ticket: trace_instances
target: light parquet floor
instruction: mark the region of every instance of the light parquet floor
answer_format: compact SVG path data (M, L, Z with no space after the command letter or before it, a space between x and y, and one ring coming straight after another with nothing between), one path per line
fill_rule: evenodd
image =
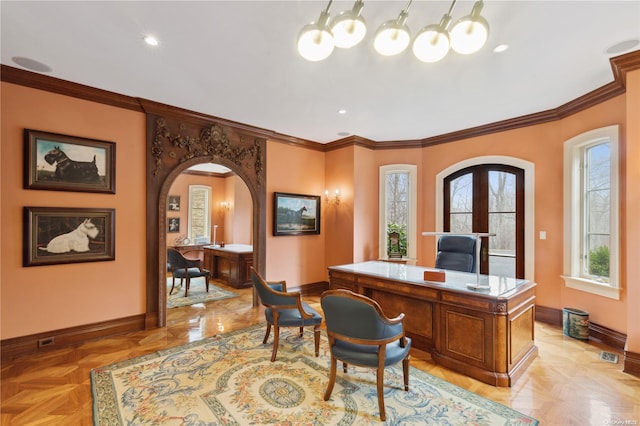
M92 401L90 385L90 371L95 368L217 334L231 331L264 321L263 309L251 307L251 289L240 290L242 297L168 310L167 327L98 340L76 347L59 349L10 361L1 361L0 425L92 425ZM610 348L591 342L584 342L564 336L560 327L536 322L536 343L539 348L539 356L512 388L497 388L435 365L428 354L417 350L412 350L412 365L494 401L504 404L539 420L542 425L640 425L640 379L622 372L621 363L613 364L598 359L601 350L616 352ZM319 297L307 297L309 303L320 310Z

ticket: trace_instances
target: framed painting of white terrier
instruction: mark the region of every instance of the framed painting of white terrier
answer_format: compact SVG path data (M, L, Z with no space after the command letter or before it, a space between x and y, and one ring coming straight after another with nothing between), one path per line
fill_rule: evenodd
M72 191L111 193L115 193L115 143L33 130L24 129L24 156L25 160L24 169L24 189Z
M115 260L115 209L42 207L24 207L24 237L23 266L34 266L55 264Z

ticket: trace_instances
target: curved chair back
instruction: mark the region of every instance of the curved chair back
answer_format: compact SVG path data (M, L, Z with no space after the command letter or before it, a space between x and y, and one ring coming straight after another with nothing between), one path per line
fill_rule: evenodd
M304 327L309 326L313 326L314 330L314 341L315 357L319 356L320 328L322 321L322 316L314 309L306 303L302 301L300 292L287 292L286 281L266 282L251 266L251 273L253 285L262 304L266 307L265 312L265 317L267 324L267 328L263 342L264 345L268 340L272 325L274 328L274 343L272 353L271 362L275 361L279 342L279 331L280 327L299 327L300 331L298 336L302 337Z
M456 235L442 235L438 241L438 251L435 264L436 268L460 271L463 272L476 272L476 238L472 236Z
M284 289L282 282L274 283L268 283L258 275L256 271L252 268L251 273L253 285L257 292L259 298L262 304L267 307L272 307L277 306L281 308L293 308L297 307L297 300L300 295L292 294L282 294L286 292L286 286Z
M397 338L403 335L403 323L390 324L382 319L385 317L379 304L373 300L361 295L350 292L327 292L322 298L321 303L325 319L327 330L339 336L357 340L361 343L377 344L381 341Z
M187 268L187 260L181 253L174 249L169 248L167 251L167 260L172 270L182 268Z

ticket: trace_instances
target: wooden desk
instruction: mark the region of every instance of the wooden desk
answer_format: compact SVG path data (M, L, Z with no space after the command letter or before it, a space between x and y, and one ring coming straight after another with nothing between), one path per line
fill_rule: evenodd
M434 361L446 367L495 386L511 386L537 355L538 350L534 343L535 283L511 278L491 276L480 276L480 284L490 285L490 290L469 290L466 283L476 283L477 275L453 271L446 271L446 282L440 283L423 281L425 268L387 262L372 261L354 264L329 267L330 288L345 288L372 298L378 302L387 316L392 317L405 312L405 329L408 336L412 338L414 347L430 352Z
M211 271L213 278L221 279L231 286L237 288L250 287L251 283L250 268L253 264L253 248L251 245L237 244L228 244L224 247L209 245L204 247L204 261L207 269Z

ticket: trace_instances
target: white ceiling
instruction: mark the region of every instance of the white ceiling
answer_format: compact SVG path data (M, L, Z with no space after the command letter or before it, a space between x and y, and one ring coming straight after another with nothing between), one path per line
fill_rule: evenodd
M424 64L415 58L409 49L398 57L381 57L372 50L372 35L382 22L397 18L407 1L365 1L363 13L369 28L364 42L350 50L337 49L325 62L307 62L295 52L296 38L301 26L316 20L328 2L308 1L92 1L1 1L1 63L21 68L12 58L22 57L41 62L53 70L46 75L126 95L143 98L325 144L352 134L375 141L421 139L555 108L613 81L609 58L628 51L610 54L605 51L620 42L640 39L640 1L485 1L483 13L491 28L488 44L478 53L466 57L452 52L440 63ZM414 35L425 25L438 23L451 4L443 1L413 1L407 23ZM452 16L454 20L469 13L474 2L458 1ZM353 6L353 1L333 1L332 16ZM142 41L147 33L156 36L161 44L153 49ZM491 50L503 42L511 47L499 55ZM337 111L343 108L348 112L340 116Z

